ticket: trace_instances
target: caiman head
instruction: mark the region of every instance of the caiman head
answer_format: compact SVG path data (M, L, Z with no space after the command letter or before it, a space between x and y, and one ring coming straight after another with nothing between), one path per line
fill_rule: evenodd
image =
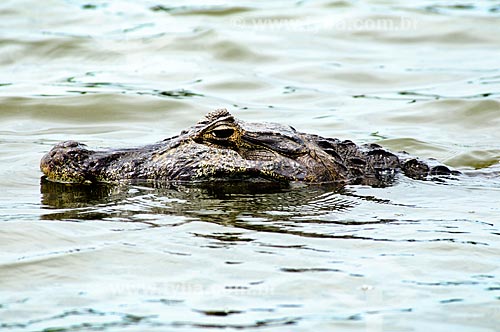
M287 182L294 181L321 182L346 182L348 173L339 156L328 152L321 146L320 137L301 133L289 126L271 123L249 123L235 119L226 109L221 109L208 113L202 120L179 135L145 147L122 150L98 151L89 151L85 145L72 141L60 143L44 156L41 162L41 169L49 180L64 182L112 182L129 179L140 179L158 181L230 181L234 180Z

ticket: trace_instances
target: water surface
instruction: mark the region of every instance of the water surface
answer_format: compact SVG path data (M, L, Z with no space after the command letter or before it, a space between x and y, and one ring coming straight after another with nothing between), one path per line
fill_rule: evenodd
M0 8L0 329L7 331L134 331L267 330L426 331L431 330L496 331L500 320L499 242L500 228L499 132L500 120L500 1L291 1L255 2L187 1L179 4L157 1L20 1L2 1ZM417 181L401 177L389 188L312 186L294 185L288 188L253 188L175 185L69 186L42 181L38 161L57 141L75 139L95 148L140 146L177 134L214 108L225 107L242 120L283 122L303 131L360 142L376 142L392 150L404 150L423 158L432 158L463 171L482 175L437 181Z

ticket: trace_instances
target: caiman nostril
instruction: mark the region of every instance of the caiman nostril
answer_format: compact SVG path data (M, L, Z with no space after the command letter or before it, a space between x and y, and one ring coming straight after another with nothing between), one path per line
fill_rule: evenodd
M67 148L75 147L79 146L79 142L75 141L67 141L66 143L65 141L64 147L69 147Z

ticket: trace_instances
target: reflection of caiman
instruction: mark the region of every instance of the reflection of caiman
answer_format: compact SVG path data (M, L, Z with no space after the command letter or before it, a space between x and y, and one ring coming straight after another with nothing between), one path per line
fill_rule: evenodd
M423 179L429 175L454 173L444 166L429 167L426 163L402 154L398 156L385 150L378 145L372 144L360 147L349 141L344 141L298 132L290 126L271 123L248 123L235 119L225 108L211 112L195 125L175 136L154 144L137 148L103 151L91 151L83 144L72 141L63 142L58 144L42 158L40 168L50 181L80 183L117 182L122 180L183 181L227 181L236 180L286 183L294 181L301 181L313 183L336 182L343 184L365 184L373 186L382 186L390 184L399 171L412 178Z

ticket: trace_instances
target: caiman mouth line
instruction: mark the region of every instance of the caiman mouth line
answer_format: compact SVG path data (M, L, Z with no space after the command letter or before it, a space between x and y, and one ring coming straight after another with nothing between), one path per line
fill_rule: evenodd
M40 168L48 180L58 182L77 183L117 182L128 180L163 182L213 182L228 181L289 183L295 181L314 183L362 184L374 186L387 186L393 182L399 172L416 179L424 179L431 175L450 175L459 173L441 165L431 165L404 154L398 155L385 150L377 145L358 146L352 142L299 132L289 126L272 123L249 123L236 119L224 108L209 113L195 125L183 131L178 135L147 146L128 149L101 151L89 150L86 145L73 141L60 142L40 160Z

